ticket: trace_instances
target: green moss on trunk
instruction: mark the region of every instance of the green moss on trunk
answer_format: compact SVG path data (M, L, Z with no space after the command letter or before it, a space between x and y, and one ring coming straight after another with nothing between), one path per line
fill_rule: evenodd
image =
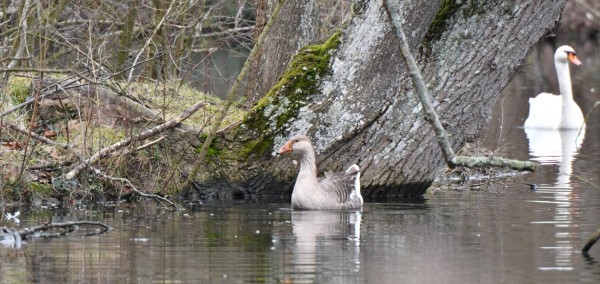
M322 44L312 45L301 48L293 58L289 66L276 84L270 90L244 118L243 122L240 126L245 137L241 139L244 145L238 153L242 159L247 159L251 154L263 155L272 148L275 135L282 132L289 121L297 117L300 109L308 103L310 96L318 92L318 87L322 78L328 71L332 53L337 49L341 42L342 33L338 31Z
M443 0L440 8L436 16L430 25L428 30L424 37L420 50L420 55L424 58L430 57L431 52L431 43L440 39L442 34L447 28L448 22L451 17L457 12L461 5L461 1L455 0Z

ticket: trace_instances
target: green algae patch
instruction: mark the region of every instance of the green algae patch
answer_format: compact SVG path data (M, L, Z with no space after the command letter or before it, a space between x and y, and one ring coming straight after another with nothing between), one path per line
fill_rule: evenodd
M308 103L310 96L318 92L318 88L322 78L328 71L332 54L340 46L342 33L338 30L328 40L321 44L311 45L301 48L293 58L289 66L276 84L270 90L245 117L240 127L251 133L247 138L243 140L245 144L239 152L243 159L253 154L263 155L271 149L275 135L282 132L289 121L298 116L300 109Z

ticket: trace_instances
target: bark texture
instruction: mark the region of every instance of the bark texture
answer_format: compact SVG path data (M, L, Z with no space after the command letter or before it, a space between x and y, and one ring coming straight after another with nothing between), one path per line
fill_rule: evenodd
M276 21L272 29L267 36L265 45L259 52L257 58L252 65L252 72L248 75L247 86L245 96L248 100L248 105L252 106L260 98L275 84L287 66L292 55L301 47L306 45L315 43L318 36L318 10L316 1L312 0L293 0L284 2L281 13ZM270 15L271 5L265 1L259 1L259 5L257 13L257 31L260 31L266 22L265 15Z
M252 193L288 193L298 170L288 158L276 157L272 154L293 134L306 134L311 138L317 153L317 163L320 171L330 170L339 171L354 163L360 164L362 174L362 191L365 196L420 196L446 166L431 126L425 119L402 59L397 38L380 0L355 1L353 8L355 16L341 36L341 43L333 54L327 76L313 75L320 81L315 91L305 93L300 101L287 98L306 91L293 85L274 91L251 112L250 117L238 127L227 131L222 137L223 148L247 147L250 142L252 146L246 156L236 157L238 163L214 163L229 166L219 174L219 168L207 166L206 182L218 180L229 185L236 184ZM521 64L532 46L556 27L565 1L462 1L460 5L453 1L399 1L389 8L399 10L410 48L416 56L427 86L434 98L433 104L451 138L452 148L459 149L467 142L474 140L488 122L495 100ZM290 117L288 109L297 108ZM234 169L236 174L223 174ZM257 125L256 117L263 117Z

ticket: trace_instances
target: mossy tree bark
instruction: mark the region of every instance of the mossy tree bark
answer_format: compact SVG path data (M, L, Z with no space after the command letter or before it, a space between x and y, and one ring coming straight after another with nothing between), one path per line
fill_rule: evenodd
M279 77L287 67L291 57L298 49L309 44L314 44L317 40L319 26L318 21L318 6L315 0L295 0L293 1L286 1L283 5L280 17L276 21L272 29L265 40L265 44L258 53L256 58L252 64L253 72L248 75L247 86L245 93L247 100L247 105L251 106L267 92L277 81ZM270 16L272 7L268 7L268 1L259 1L259 5L257 15L257 30L262 31L262 27L266 24L265 14Z
M319 169L339 171L354 163L361 165L363 195L371 196L421 195L445 166L433 130L425 119L401 55L397 38L381 0L355 1L353 6L354 18L339 37L333 37L326 44L305 48L298 53L299 59L281 76L282 80L255 106L242 124L222 131L206 169L203 184L216 182L260 194L286 193L291 190L297 169L288 158L274 157L273 152L293 134L302 133L310 136L316 149ZM541 0L513 1L463 1L460 5L454 1L399 1L393 8L400 13L410 49L420 51L416 58L429 91L433 96L433 104L449 136L452 149L459 149L466 143L475 139L488 122L495 100L522 63L532 46L556 27L565 1L545 2ZM329 61L325 71L319 71L324 59Z

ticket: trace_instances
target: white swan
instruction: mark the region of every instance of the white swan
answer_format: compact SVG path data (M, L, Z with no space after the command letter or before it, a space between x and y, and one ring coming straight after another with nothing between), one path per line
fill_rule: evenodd
M567 44L558 48L554 55L555 66L558 78L560 93L558 96L550 93L542 93L535 97L529 99L530 108L528 117L524 125L525 128L560 129L578 129L585 126L583 113L573 98L572 88L568 61L581 66L581 62L576 57L574 49Z

